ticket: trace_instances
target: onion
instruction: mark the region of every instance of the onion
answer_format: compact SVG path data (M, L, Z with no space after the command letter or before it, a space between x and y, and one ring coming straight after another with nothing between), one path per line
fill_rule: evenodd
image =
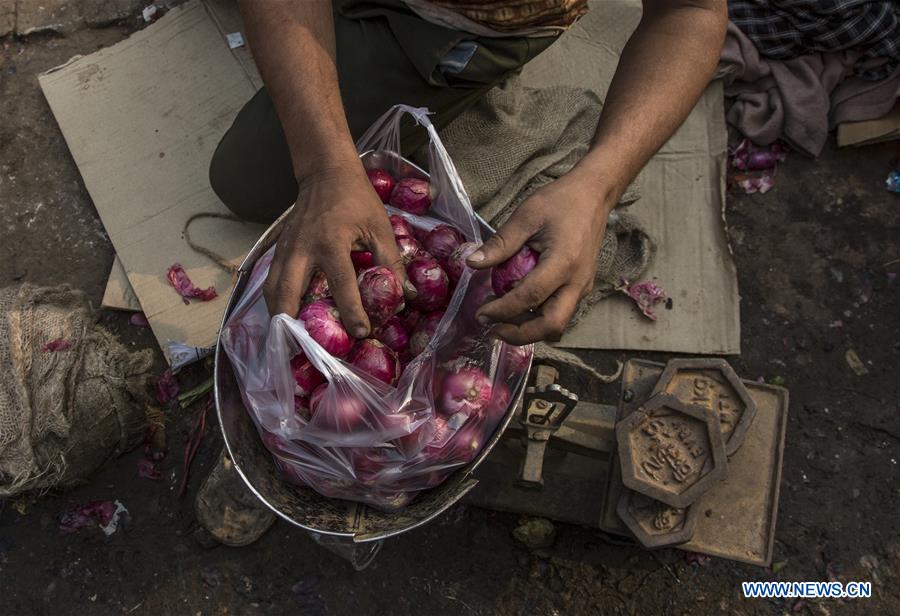
M326 383L320 386L314 391L310 402L315 422L326 428L341 432L346 432L363 424L366 407L364 402L352 393Z
M416 327L422 317L421 312L412 308L407 307L398 314L397 316L405 327L408 332L412 332Z
M362 271L358 277L358 284L363 307L375 326L379 326L392 316L404 308L404 299L403 290L399 281L389 268L382 266L376 266Z
M473 276L468 286L464 300L460 311L463 319L470 326L474 327L479 331L484 328L477 321L475 317L478 309L494 297L493 290L488 281L482 278Z
M325 381L325 376L315 368L302 351L294 356L290 361L290 365L295 384L294 396L300 396L306 398L310 396L315 389Z
M427 253L423 249L419 241L412 237L404 236L396 238L396 243L398 247L401 258L404 264L408 264L413 259L419 256L427 256Z
M363 270L374 266L375 264L373 254L369 251L351 251L351 260L358 275Z
M442 224L437 226L428 233L423 243L425 249L438 259L446 259L458 247L465 242L464 236L456 229L448 225Z
M304 303L311 302L320 299L331 297L330 287L323 271L317 269L313 275L307 288L303 298Z
M508 344L504 344L504 351L508 364L508 371L517 375L525 371L529 364L532 355L531 348L527 345L523 346L519 346Z
M505 262L493 268L491 279L493 291L499 298L517 286L522 278L535 268L539 259L539 253L524 245L521 250Z
M352 348L353 340L340 321L340 314L332 300L328 299L320 299L305 305L300 311L297 318L302 322L309 335L331 355L337 357L344 357Z
M473 366L467 366L446 374L441 379L437 404L438 409L446 415L453 415L457 413L463 413L469 416L477 416L491 400L492 391L491 380L480 368Z
M445 269L450 279L454 284L458 282L466 268L465 260L477 249L477 245L472 242L465 242L455 248L446 259Z
M397 182L390 196L390 204L397 208L415 215L423 215L427 212L431 205L430 186L428 182L424 180L413 178L405 178Z
M444 311L435 311L424 316L420 321L410 338L409 351L413 357L417 356L423 352L434 335L441 320L444 315Z
M447 444L443 447L443 451L447 457L452 460L468 462L475 458L481 449L484 441L481 427L475 422L467 422L467 424L460 428Z
M374 333L375 338L383 343L389 348L396 353L400 353L408 347L409 343L409 332L401 319L396 316L392 316L379 328Z
M414 237L414 230L410 223L402 216L394 214L389 216L389 219L395 238L406 237Z
M369 338L357 342L348 360L351 365L389 385L394 385L399 377L401 370L400 362L395 352L378 340Z
M395 186L395 182L390 173L382 169L368 169L366 173L375 191L378 195L382 203L387 203Z
M449 279L446 273L435 260L424 257L416 257L406 266L408 278L415 287L418 293L416 297L410 301L414 308L426 311L432 311L445 307L449 298Z
M492 390L492 397L486 408L486 412L489 417L496 420L501 418L508 410L511 399L511 393L509 388L504 382L497 382Z

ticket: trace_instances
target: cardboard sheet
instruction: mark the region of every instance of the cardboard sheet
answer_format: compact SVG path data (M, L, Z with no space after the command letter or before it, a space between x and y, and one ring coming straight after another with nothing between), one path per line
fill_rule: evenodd
M206 168L213 149L239 107L261 83L246 47L229 50L225 34L242 30L235 2L209 0L205 6L193 1L119 45L94 53L40 79L130 280L160 342L180 338L200 347L213 341L224 302L185 306L164 281L165 270L173 260L180 259L200 286L214 282L222 295L228 291L228 277L187 247L179 236L184 222L195 211L223 211L208 186ZM660 309L657 323L644 319L625 296L605 300L564 339L561 346L727 354L740 352L739 303L735 268L728 248L723 217L725 128L721 85L712 84L683 126L642 173L642 199L633 206L659 242L659 253L647 277L656 278L673 299L673 310ZM612 0L592 3L591 12L568 33L524 69L523 80L529 85L571 84L591 88L603 95L611 81L621 49L641 16L638 0ZM262 229L236 229L234 223L201 222L206 236L236 263ZM114 266L110 286L121 285Z
M839 147L854 145L865 145L889 140L900 139L900 101L898 101L889 113L879 119L857 122L849 122L838 125L837 134L837 143Z
M213 150L236 113L257 88L236 57L206 6L196 1L173 9L152 25L119 44L75 60L41 76L39 80L131 284L163 350L169 341L180 341L199 348L213 344L231 284L231 275L186 245L181 235L186 221L195 213L227 213L208 185L207 170ZM199 220L190 229L195 241L237 264L263 230L260 226L230 222ZM175 261L181 262L199 287L214 285L221 296L210 302L185 304L166 281L166 270Z
M630 208L643 219L658 243L659 251L645 278L655 279L673 299L671 311L658 306L656 323L642 316L625 295L601 301L590 314L561 340L559 347L646 350L709 354L735 354L740 352L740 319L736 271L727 241L723 216L725 181L724 161L727 144L722 87L720 82L712 83L683 125L641 173L641 198ZM614 73L619 53L641 17L640 2L632 0L591 3L591 10L570 32L524 68L522 77L527 86L572 85L595 90L603 100Z
M141 305L128 279L124 266L117 255L114 259L102 301L101 306L105 308L135 312L141 310Z

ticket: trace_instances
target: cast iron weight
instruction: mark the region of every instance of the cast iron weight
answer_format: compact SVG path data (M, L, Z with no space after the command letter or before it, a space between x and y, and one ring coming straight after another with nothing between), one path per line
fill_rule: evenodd
M740 447L757 411L757 407L743 382L725 360L717 358L689 358L687 359L674 359L669 361L652 393L666 393L674 396L684 403L703 407L718 420L725 443L726 456L732 456Z
M677 545L689 541L693 536L700 507L696 504L683 508L672 507L637 492L625 488L617 504L617 514L644 548L652 549Z
M627 487L673 507L684 508L696 501L702 494L727 477L727 461L719 420L702 407L684 404L672 395L657 394L616 425L616 433L623 483Z
M552 367L540 365L535 369L535 386L526 388L523 399L523 410L519 420L526 431L526 450L517 485L524 488L537 489L543 485L542 470L544 456L549 439L559 428L578 403L578 396L555 383L557 372Z

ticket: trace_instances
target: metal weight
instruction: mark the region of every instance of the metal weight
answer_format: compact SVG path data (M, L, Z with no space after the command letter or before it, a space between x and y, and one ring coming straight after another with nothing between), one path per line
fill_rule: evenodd
M623 483L627 487L673 507L685 508L705 492L727 476L727 461L722 434L717 420L702 407L683 404L675 397L665 394L656 394L635 412L618 423L616 433Z
M642 546L649 549L673 546L689 541L693 536L700 507L696 505L680 508L674 507L631 490L625 489L617 504L617 514Z
M703 407L717 419L725 442L725 451L727 456L734 454L740 447L757 411L757 407L745 385L727 362L717 358L699 358L695 359L674 359L669 361L653 392L670 394L684 403Z

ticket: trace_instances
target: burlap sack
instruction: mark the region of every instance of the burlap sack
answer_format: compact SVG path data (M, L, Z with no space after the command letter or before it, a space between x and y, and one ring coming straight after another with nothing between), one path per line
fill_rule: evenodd
M140 440L143 430L148 380L151 375L152 351L131 353L103 328L94 323L88 303L82 294L67 287L40 288L26 284L0 289L0 498L30 491L69 487L82 481L106 461L135 446ZM45 343L59 339L66 340L70 346L63 350L44 350Z

